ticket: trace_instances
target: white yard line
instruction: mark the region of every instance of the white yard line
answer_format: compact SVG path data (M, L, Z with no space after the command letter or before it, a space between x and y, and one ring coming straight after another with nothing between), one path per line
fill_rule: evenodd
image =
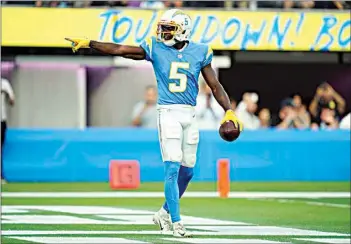
M207 244L211 244L215 243L218 244L222 243L225 244L284 244L290 244L290 242L281 242L268 240L252 239L234 239L214 238L205 238L207 239L201 238L162 238L163 240L172 241L170 242L175 243L179 242L182 243Z
M225 226L220 228L215 226L187 226L190 228L199 229L205 229L201 231L190 231L193 235L200 236L235 236L239 235L246 236L250 236L254 235L259 236L321 236L319 237L328 236L332 236L349 237L351 234L346 234L331 232L324 232L308 230L304 230L291 228L286 228L270 226L261 226L257 227L253 226L246 226L242 227L228 226L225 230ZM69 230L61 231L55 231L17 230L2 230L1 236L31 236L54 235L82 235L86 236L91 235L159 235L160 231L118 231L67 231ZM168 235L172 236L171 234Z
M327 207L345 208L351 208L351 206L347 204L340 204L324 202L310 201L299 200L285 199L279 199L267 198L262 198L260 199L249 199L251 200L268 201L273 201L283 203L301 203L309 205L313 205Z
M28 241L36 243L53 244L94 244L98 243L115 244L122 244L126 243L135 244L146 244L150 242L145 242L141 241L122 238L108 237L30 237L26 236L22 237L18 236L11 237L11 239L14 239Z
M305 201L306 204L311 205L325 206L330 207L345 208L349 208L350 210L351 206L350 205L344 204L327 203L323 202L317 202L309 201Z
M333 238L313 238L315 239L307 238L295 238L296 240L312 242L322 243L339 244L349 244L351 243L351 239L347 239Z
M116 192L110 191L112 192L2 192L1 196L5 198L164 198L164 192L141 192L125 191L121 192L115 191ZM350 198L351 196L350 192L230 192L229 198L312 198ZM214 198L219 197L219 194L216 192L186 192L183 197L190 198Z

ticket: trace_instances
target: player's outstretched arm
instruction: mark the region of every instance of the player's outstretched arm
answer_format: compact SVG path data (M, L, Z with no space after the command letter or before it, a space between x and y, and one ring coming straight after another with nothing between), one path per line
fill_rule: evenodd
M226 112L224 117L221 122L222 125L225 121L231 120L239 129L241 131L243 130L243 126L241 122L236 116L231 108L231 105L230 100L226 92L223 87L218 80L214 71L210 63L204 67L203 67L201 71L204 78L206 82L209 86L211 89L214 96L217 101Z
M145 59L145 53L144 49L138 46L133 46L116 44L112 43L107 43L95 41L90 41L90 45L89 46L94 49L103 53L112 55L117 56L123 56L121 57L137 60L141 60Z
M74 52L81 48L92 48L96 50L105 54L124 57L125 58L133 59L137 60L141 60L145 59L146 55L144 49L140 47L136 46L120 45L120 44L101 42L85 39L79 39L65 38L65 40L70 41L72 44L72 48Z

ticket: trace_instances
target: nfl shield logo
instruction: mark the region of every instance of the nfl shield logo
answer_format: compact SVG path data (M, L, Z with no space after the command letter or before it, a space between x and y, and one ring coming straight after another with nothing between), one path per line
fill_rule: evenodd
M182 58L182 54L178 54L178 58Z

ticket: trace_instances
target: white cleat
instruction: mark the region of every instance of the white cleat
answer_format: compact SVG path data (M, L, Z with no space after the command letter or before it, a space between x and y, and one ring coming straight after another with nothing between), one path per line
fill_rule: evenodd
M189 233L181 222L177 222L173 224L173 236L177 237L188 238L193 236Z
M161 234L172 234L172 223L171 223L169 214L163 209L160 210L154 214L153 218L153 222L160 227Z

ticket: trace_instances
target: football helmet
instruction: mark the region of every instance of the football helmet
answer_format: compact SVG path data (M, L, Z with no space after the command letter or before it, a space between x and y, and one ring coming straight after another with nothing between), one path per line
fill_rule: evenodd
M172 9L166 11L161 17L161 18L157 25L157 40L162 42L168 46L172 46L178 42L187 41L189 40L192 27L192 21L190 17L185 13L181 10L177 9Z

